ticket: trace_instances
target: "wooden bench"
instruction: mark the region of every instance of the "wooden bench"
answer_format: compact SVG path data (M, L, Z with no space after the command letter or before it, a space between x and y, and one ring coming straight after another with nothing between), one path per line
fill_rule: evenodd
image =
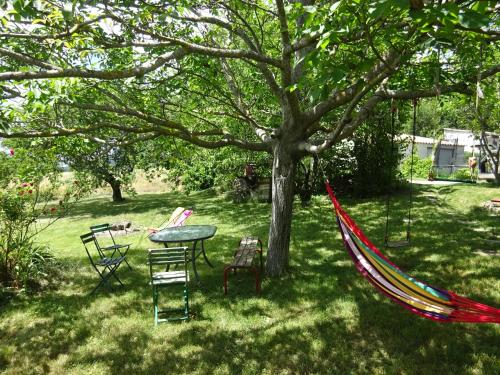
M228 274L230 270L236 271L238 269L250 269L255 275L256 292L260 294L260 275L259 268L261 271L263 267L262 252L262 242L258 237L246 236L241 239L239 243L238 248L235 252L233 261L224 267L224 293L227 294L227 286ZM260 268L254 265L254 260L257 253L259 254L260 260Z

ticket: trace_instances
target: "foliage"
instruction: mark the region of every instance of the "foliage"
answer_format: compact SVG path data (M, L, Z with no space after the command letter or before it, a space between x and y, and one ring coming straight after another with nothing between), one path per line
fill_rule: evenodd
M52 262L52 257L47 247L37 243L34 239L39 233L45 230L67 214L72 202L80 198L84 191L77 183L73 184L66 188L62 188L58 180L59 171L53 159L36 158L36 162L30 165L36 169L29 168L29 151L17 149L15 155L8 157L0 154L2 177L0 184L4 187L0 192L0 285L4 287L27 288L35 286L47 275L46 271ZM60 197L56 203L51 200L54 196Z
M170 180L176 180L182 183L182 188L188 192L210 188L215 186L219 187L223 190L232 190L235 178L243 175L245 165L250 162L254 163L256 167L256 174L261 177L267 177L270 175L269 160L269 156L263 152L259 154L237 151L231 148L226 148L217 150L192 150L191 157L184 157L170 161L169 166L168 173Z
M432 170L432 161L431 157L420 159L416 153L414 153L413 158L413 163L411 156L406 157L403 161L400 168L401 173L404 177L409 179L412 172L414 178L423 178L427 179L429 177Z
M417 109L417 116L416 135L433 138L435 138L442 134L444 128L466 129L471 130L473 127L474 115L471 111L472 102L470 98L466 98L455 95L451 95L446 97L424 99L419 102ZM405 132L412 134L412 119L410 115L404 126Z
M478 172L477 167L474 171L473 175L471 177L471 170L468 168L462 168L453 172L449 177L451 179L461 180L468 181L477 179L477 174Z
M342 143L334 147L331 152L327 152L322 158L323 169L338 190L362 197L387 193L398 186L397 166L401 157L400 151L397 145L397 135L401 125L396 120L392 130L390 109L383 107L358 129L351 141ZM318 187L318 191L324 191L321 181ZM395 139L393 145L390 140L393 135Z
M75 171L77 175L88 180L95 189L109 184L113 190L113 201L117 202L122 200L121 190L124 189L130 193L133 193L131 185L135 163L135 150L133 146L116 146L94 142L80 138L68 138L64 139L57 139L54 146L59 157Z

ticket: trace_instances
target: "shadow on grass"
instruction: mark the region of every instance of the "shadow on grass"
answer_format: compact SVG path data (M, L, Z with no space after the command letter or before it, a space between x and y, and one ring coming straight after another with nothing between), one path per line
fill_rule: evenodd
M0 326L0 339L5 348L0 353L0 360L10 372L64 372L149 373L352 373L361 374L384 373L498 373L499 328L493 325L440 324L414 316L375 292L356 271L342 245L330 204L326 198L316 198L312 207L296 207L291 240L291 270L281 278L263 280L262 295L255 296L253 276L245 272L230 276L228 297L224 297L222 290L223 267L230 259L239 236L250 233L266 240L270 210L266 204L232 205L210 194L202 193L187 197L174 194L145 195L120 205L101 208L99 199L83 202L73 214L75 219L88 214L95 221L111 216L138 215L143 218L154 212L169 214L175 206L195 206L194 223L216 224L219 228L215 237L206 242L207 255L215 267L211 270L200 257L197 264L202 284L190 283L192 320L187 323L164 324L154 329L151 297L145 251L151 244L142 236L128 254L133 271L122 266L117 273L126 286L113 292L101 291L92 296L87 295L99 280L90 268L81 245L74 241L66 243L63 260L71 270L58 289L42 295L17 299L5 308ZM472 245L483 235L458 221L474 222L473 227L495 228L497 219L476 208L490 190L478 187L471 190L456 185L448 188L416 188L412 245L399 249L380 249L413 276L440 287L453 290L493 305L498 301L498 260L474 255ZM385 234L384 198L364 200L341 199L342 204L374 242L380 245ZM164 291L161 300L168 304L180 303L178 290ZM394 196L394 210L405 211L407 195ZM460 203L459 198L468 192L478 195L475 203ZM437 195L437 201L429 200L429 195Z

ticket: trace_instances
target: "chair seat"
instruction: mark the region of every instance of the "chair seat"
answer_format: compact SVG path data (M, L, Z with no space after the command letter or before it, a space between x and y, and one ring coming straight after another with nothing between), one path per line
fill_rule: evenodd
M184 271L166 271L162 272L158 272L153 274L152 281L153 285L163 285L189 282L189 272L185 275Z
M110 258L103 258L96 262L96 265L103 266L109 266L118 264L122 262L125 258L124 256L120 256L122 257Z
M116 245L111 245L106 247L102 247L101 250L113 250L128 247L131 245L129 244L114 244Z

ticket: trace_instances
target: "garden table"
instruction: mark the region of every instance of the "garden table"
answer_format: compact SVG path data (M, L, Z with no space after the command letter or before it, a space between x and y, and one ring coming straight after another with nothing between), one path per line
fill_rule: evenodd
M169 243L186 243L193 242L190 259L197 282L199 283L199 276L196 267L196 259L202 254L206 263L213 268L213 266L208 259L204 247L204 240L212 238L216 234L217 227L212 225L187 225L183 226L166 228L150 235L149 238L152 242L161 243L167 248ZM196 250L198 242L201 242L200 250L197 252Z

